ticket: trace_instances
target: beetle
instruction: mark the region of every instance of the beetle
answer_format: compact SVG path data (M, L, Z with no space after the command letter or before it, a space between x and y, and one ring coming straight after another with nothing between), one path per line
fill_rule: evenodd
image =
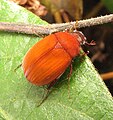
M82 44L88 44L92 45L94 43L87 43L86 40L86 39L82 32L76 30L72 33L67 32L58 32L50 35L44 38L38 42L32 47L29 49L24 58L22 63L22 67L24 72L24 74L28 81L38 86L48 85L48 89L50 89L55 83L58 79L65 71L68 66L71 65L72 59L79 55L80 51L80 47Z
M34 84L39 86L46 85L50 84L52 82L60 76L62 76L61 75L71 63L72 59L77 56L80 52L80 44L84 44L85 40L85 37L83 38L83 34L80 33L76 32L73 34L71 34L67 32L57 32L59 33L55 33L48 36L36 43L26 54L24 58L22 63L22 67L24 72L24 74L28 81L29 81ZM82 37L81 38L80 34L82 35Z

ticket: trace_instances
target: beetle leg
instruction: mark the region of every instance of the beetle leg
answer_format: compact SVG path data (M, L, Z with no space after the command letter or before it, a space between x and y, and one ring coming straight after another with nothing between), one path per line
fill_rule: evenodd
M89 51L87 51L79 54L80 58L80 61L83 62L86 55L87 56L89 53Z
M70 69L69 73L67 77L68 77L68 95L70 99L70 77L72 73L73 68L72 67L72 62L69 67Z
M38 107L47 99L49 95L52 91L49 90L55 85L58 80L59 79L56 79L50 83L46 89L43 96L42 101L36 106Z
M14 70L15 73L17 70L18 69L23 65L21 64L19 64Z
M68 79L69 79L72 73L73 68L72 67L72 62L69 67L70 67L70 70L68 75Z
M48 97L50 93L50 91L46 89L43 95L43 97L40 103L37 105L38 108ZM46 92L46 93L45 93ZM46 94L46 95L45 94ZM45 95L45 96L44 95Z
M47 88L47 90L50 90L52 86L53 87L55 85L58 80L59 79L56 79L50 83Z

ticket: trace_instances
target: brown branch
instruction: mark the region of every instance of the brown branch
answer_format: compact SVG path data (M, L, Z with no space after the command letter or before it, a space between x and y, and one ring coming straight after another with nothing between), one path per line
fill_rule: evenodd
M75 27L76 21L74 22L64 23L58 24L54 24L43 26L45 25L36 25L24 24L20 23L22 24L16 23L0 22L0 31L16 32L21 33L29 34L33 34L39 36L43 36L56 32L62 31L66 29L74 28ZM113 14L111 14L109 15L102 16L100 17L94 18L83 20L78 21L76 28L90 27L91 26L98 25L111 22L113 21Z
M104 81L105 80L112 79L113 77L113 72L107 72L109 73L104 73L100 75Z

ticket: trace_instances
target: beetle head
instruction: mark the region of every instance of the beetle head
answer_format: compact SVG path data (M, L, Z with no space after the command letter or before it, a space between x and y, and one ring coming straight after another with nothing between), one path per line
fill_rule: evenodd
M74 34L74 33L78 35L80 39L78 39L79 43L82 45L96 45L96 44L93 40L89 43L88 43L86 38L84 34L80 31L74 30L72 34Z

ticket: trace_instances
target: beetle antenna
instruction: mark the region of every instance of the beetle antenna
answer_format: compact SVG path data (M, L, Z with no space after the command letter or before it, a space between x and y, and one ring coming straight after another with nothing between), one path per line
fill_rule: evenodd
M86 40L85 43L86 44L90 46L92 46L96 45L95 41L93 39L89 44Z

